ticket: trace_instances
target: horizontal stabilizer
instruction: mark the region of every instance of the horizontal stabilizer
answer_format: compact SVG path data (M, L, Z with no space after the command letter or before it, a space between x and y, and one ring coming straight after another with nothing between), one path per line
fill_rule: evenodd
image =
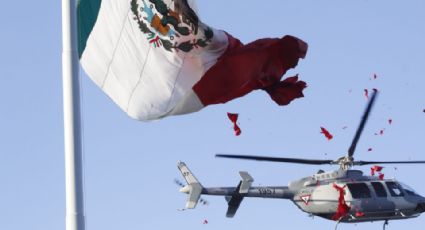
M239 193L241 187L242 181L238 184L238 185L233 194L230 198L230 200L227 196L226 199L228 202L228 209L226 213L226 217L230 218L234 217L234 216L240 205L244 197L243 195Z
M196 185L192 184L194 185L189 185L190 190L189 193L188 199L186 204L186 208L188 209L192 209L195 208L198 202L202 191L202 187L198 184Z

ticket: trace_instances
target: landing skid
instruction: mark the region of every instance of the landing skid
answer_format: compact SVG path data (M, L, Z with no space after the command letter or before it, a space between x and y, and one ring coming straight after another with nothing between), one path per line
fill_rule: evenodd
M383 226L383 230L385 230L387 225L389 224L387 219L386 221L385 219Z
M338 226L339 225L342 218L341 218L336 222L335 229L336 230L337 230Z
M387 227L389 223L388 220L385 220L383 226L383 230L386 230L386 225ZM337 221L335 226L335 230L337 230L338 226L340 223L341 219Z

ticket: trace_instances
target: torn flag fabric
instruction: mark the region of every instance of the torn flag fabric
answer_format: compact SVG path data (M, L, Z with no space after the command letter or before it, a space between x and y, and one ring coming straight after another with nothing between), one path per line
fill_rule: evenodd
M235 135L238 136L241 134L241 130L237 123L238 117L240 115L233 113L227 113L228 117L233 124L233 128L235 132Z
M198 15L195 0L80 0L77 5L78 21L78 45L81 65L87 74L117 105L131 117L140 120L154 120L167 116L195 112L208 105L226 102L245 95L254 90L259 89L265 90L278 105L286 105L295 99L303 96L302 90L306 87L306 83L298 80L297 76L281 80L282 76L290 69L295 67L300 59L305 57L308 44L293 36L260 39L248 44L244 44L226 32L211 27L201 21Z

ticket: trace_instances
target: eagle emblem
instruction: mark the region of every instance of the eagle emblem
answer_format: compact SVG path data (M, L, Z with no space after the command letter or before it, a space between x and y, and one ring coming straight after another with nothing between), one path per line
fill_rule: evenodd
M196 14L190 7L186 0L172 0L169 7L163 0L131 0L131 10L134 16L133 18L137 23L141 32L145 34L148 41L155 47L162 47L166 50L171 52L176 51L191 52L193 49L206 47L211 41L214 35L212 29L199 22L199 18Z

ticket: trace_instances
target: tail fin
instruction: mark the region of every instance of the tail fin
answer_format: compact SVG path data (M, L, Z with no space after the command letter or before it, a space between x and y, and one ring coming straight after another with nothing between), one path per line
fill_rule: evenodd
M188 199L186 204L186 208L191 209L195 208L197 204L201 194L203 187L189 169L184 162L179 161L177 164L178 169L180 170L182 174L188 185L187 185L181 189L180 190L181 192L189 194Z

